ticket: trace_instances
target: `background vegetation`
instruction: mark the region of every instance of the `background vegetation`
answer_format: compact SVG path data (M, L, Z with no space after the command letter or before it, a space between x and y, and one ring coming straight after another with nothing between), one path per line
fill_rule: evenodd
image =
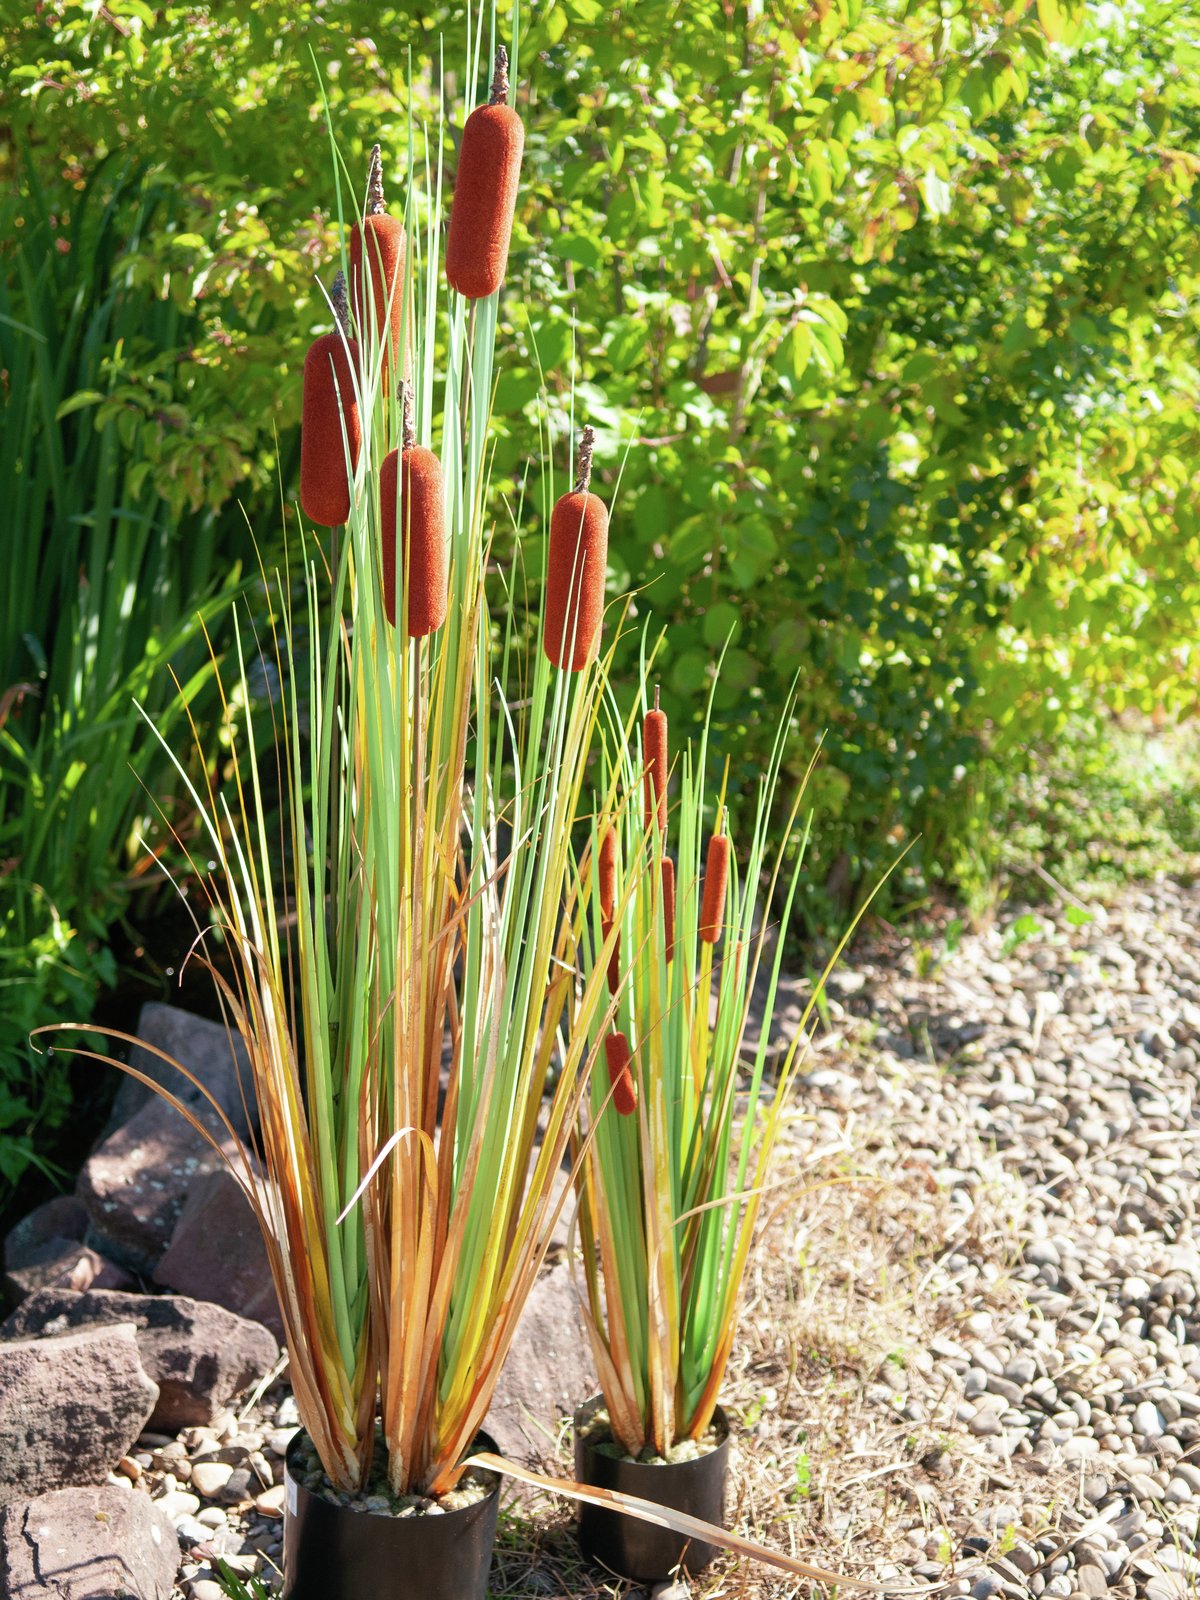
M501 560L507 518L541 505L534 404L541 382L565 398L572 377L600 434L598 488L616 496L609 591L637 588L636 618L670 626L661 687L675 729L694 719L716 654L730 642L716 714L736 793L761 762L782 696L800 672L793 766L827 733L807 915L811 926L835 916L915 832L897 907L946 884L984 905L1012 860L1011 816L1048 791L1037 754L1066 736L1085 749L1110 711L1136 710L1168 719L1194 711L1200 614L1197 185L1200 162L1200 22L1175 0L1082 4L1080 0L814 0L810 3L535 0L521 61L528 139L521 207L502 318L495 482ZM14 974L52 973L7 1010L19 1035L26 1010L85 1002L111 970L104 940L129 895L131 824L161 774L124 774L137 743L62 750L68 690L91 676L75 651L85 616L113 614L100 579L146 596L140 561L154 560L153 612L136 608L101 700L73 714L76 731L125 714L125 691L183 647L196 604L235 582L246 559L246 522L270 542L291 510L303 350L326 316L314 279L335 253L320 90L329 95L347 158L361 167L374 139L400 159L410 58L419 72L462 13L444 0L389 6L354 0L232 6L57 3L7 8L0 175L14 196L0 234L6 480L20 513L6 525L26 578L1 613L0 955ZM36 1100L15 1079L5 1121L9 1153ZM98 506L119 510L121 568L99 539ZM30 843L39 828L67 843L57 878ZM74 872L72 837L91 842L95 872ZM457 91L435 74L418 79L422 95ZM44 804L31 821L34 752ZM29 1157L27 1138L0 1172Z

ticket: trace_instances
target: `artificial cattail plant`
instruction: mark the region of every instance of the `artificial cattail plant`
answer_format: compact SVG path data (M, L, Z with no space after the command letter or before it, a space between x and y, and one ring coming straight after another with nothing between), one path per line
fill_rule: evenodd
M242 623L233 704L247 702L256 643L285 689L271 746L247 723L234 729L232 791L192 791L206 831L203 855L191 862L210 903L199 956L214 933L226 941L237 976L218 978L230 1018L247 1045L261 1130L242 1167L266 1239L300 1415L330 1480L343 1491L363 1487L381 1427L393 1491L441 1493L453 1485L473 1442L562 1205L558 1175L579 1111L593 1054L591 1021L613 1006L602 972L576 993L574 933L562 907L581 903L582 886L570 839L601 701L603 565L587 567L586 651L563 668L542 648L531 650L523 709L511 713L499 698L485 591L487 443L493 376L496 303L445 290L440 277L438 188L419 178L424 164L440 172L445 134L438 128L426 149L411 148L403 218L385 216L378 148L348 245L350 296L340 273L332 299L339 330L317 340L306 362L300 505L313 522L342 526L327 555L310 539L298 604L285 574L263 574L276 606L273 630L259 643ZM550 1067L567 999L587 1020ZM492 283L497 259L494 228L482 245ZM433 360L440 336L449 355L440 386ZM279 791L283 823L272 820L270 795ZM474 83L483 52L475 50L465 80ZM603 502L586 493L588 526Z
M742 1282L788 1090L803 1052L819 985L772 1080L766 1075L767 1055L786 929L799 880L809 830L799 822L803 783L788 814L783 843L768 860L769 824L779 787L788 719L785 711L766 772L759 781L740 869L726 821L724 785L712 802L706 791L708 719L696 750L684 748L672 774L666 714L646 702L644 669L641 727L611 716L605 758L613 820L595 826L590 924L597 964L610 961L614 919L622 953L618 1007L611 1025L595 1015L591 1028L602 1031L609 1074L596 1074L578 1132L580 1221L586 1279L585 1315L614 1438L628 1454L666 1458L679 1441L702 1439L710 1427L735 1333ZM771 916L779 920L758 1044L742 1057L749 1007ZM678 801L671 813L668 781L678 781ZM704 823L710 813L716 822L706 841Z

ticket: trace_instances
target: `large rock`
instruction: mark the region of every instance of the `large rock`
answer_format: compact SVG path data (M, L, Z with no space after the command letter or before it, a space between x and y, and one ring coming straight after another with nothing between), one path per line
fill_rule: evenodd
M255 1214L240 1184L226 1168L205 1174L193 1184L169 1245L154 1273L155 1281L165 1288L222 1306L244 1317L264 1324L281 1342L284 1336L265 1247Z
M163 1058L163 1054L185 1067L223 1109L239 1138L246 1140L257 1121L252 1075L245 1047L236 1031L178 1008L157 1002L143 1004L135 1032L141 1043L130 1051L129 1065L159 1083L192 1109L208 1104L201 1089ZM152 1099L155 1091L126 1074L117 1093L105 1134L115 1131Z
M16 1225L6 1237L4 1249L4 1289L10 1300L18 1300L42 1287L61 1287L83 1291L92 1287L115 1289L133 1288L134 1278L83 1241L89 1222L87 1209L76 1196L59 1196L36 1208Z
M148 1425L160 1431L173 1431L185 1425L210 1423L240 1391L259 1380L278 1359L278 1343L265 1326L238 1316L221 1306L181 1296L152 1296L99 1291L84 1293L45 1289L30 1296L0 1327L0 1340L43 1337L81 1328L133 1323L143 1368L160 1392Z
M78 1192L89 1212L91 1242L121 1264L143 1275L151 1274L169 1244L188 1195L199 1178L223 1165L223 1158L183 1115L155 1097L98 1147L85 1164L79 1177ZM230 1159L237 1160L237 1147L228 1140L212 1108L198 1107L192 1113L212 1133Z
M106 1485L92 1488L66 1487L8 1505L0 1514L0 1594L12 1600L170 1600L180 1561L179 1540L168 1516L143 1492Z
M520 1320L484 1426L504 1454L534 1466L553 1457L557 1420L570 1414L598 1388L588 1337L568 1264L564 1261L542 1274L533 1287Z
M157 1402L159 1390L142 1368L133 1326L127 1323L51 1338L0 1343L0 1505L62 1486L101 1482L146 1426Z

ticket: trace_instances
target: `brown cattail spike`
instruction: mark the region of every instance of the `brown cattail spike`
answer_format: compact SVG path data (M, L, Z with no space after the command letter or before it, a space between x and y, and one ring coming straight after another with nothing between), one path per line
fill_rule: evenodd
M602 933L606 940L612 929L616 906L617 844L615 830L609 827L601 839L599 855L599 893ZM618 933L609 961L607 977L610 994L617 994L620 983L620 934Z
M360 339L366 342L368 328L373 326L380 340L390 331L391 367L399 363L402 344L404 348L404 379L412 376L413 308L410 302L407 337L404 330L404 304L406 296L406 234L400 220L387 214L384 199L381 147L377 144L372 147L367 186L366 211L363 220L352 228L350 240L351 286L354 313ZM363 264L364 252L367 259L367 272ZM385 382L389 373L385 364Z
M644 786L644 824L647 830L656 819L659 832L665 834L668 816L667 784L669 767L668 736L668 718L657 706L646 715L643 728Z
M715 834L709 841L704 879L699 934L701 941L713 944L720 938L723 928L729 869L730 841L727 835Z
M524 143L523 124L514 109L506 103L508 88L506 51L498 49L491 104L475 108L464 126L446 250L446 274L451 286L470 299L487 298L499 289L505 277Z
M587 477L582 487L560 497L553 510L547 564L547 582L543 642L547 656L554 664L571 672L583 669L598 653L603 611L607 561L608 513L603 501L585 487L590 478L591 444L588 440L586 454ZM581 441L579 462L584 463L585 447Z
M673 860L664 856L661 864L665 957L668 963L673 960L675 939L675 872Z
M388 622L395 628L398 596L403 592L404 554L407 550L408 605L406 630L409 637L425 637L441 626L446 617L448 585L448 550L445 535L443 477L439 460L431 450L416 446L387 454L380 468L382 585L385 612ZM398 505L398 478L402 476L403 492Z
M600 842L598 871L600 908L603 916L610 918L614 915L616 901L617 861L617 841L614 829L610 827L605 830Z
M617 1032L605 1037L605 1050L610 1082L613 1087L613 1102L619 1114L630 1115L635 1110L637 1102L635 1085L630 1065L631 1059L628 1041L625 1033Z
M354 378L358 365L358 346L348 335L344 277L338 272L330 297L340 330L317 338L307 351L304 363L300 477L300 504L306 516L318 526L335 527L345 522L349 516L353 474L361 446L361 428Z

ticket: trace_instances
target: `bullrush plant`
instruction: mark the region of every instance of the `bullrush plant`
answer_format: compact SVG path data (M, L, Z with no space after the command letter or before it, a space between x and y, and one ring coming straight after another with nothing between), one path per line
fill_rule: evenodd
M812 763L786 812L781 845L770 846L791 706L786 707L754 799L753 820L740 857L726 829L724 778L711 796L708 715L697 748L685 747L678 764L678 803L669 807L670 760L667 716L648 699L643 659L641 716L622 724L613 709L605 753L611 824L595 823L589 891L593 961L606 970L617 1004L612 1024L593 1016L593 1048L604 1050L608 1073L595 1073L577 1141L586 1320L614 1440L629 1456L668 1460L680 1441L702 1441L710 1427L735 1336L742 1285L791 1086L809 1038L809 1025L825 979L853 930L853 923L824 970L779 1064L767 1068L786 930L800 884L811 823L801 818ZM746 1051L751 997L761 975L766 981L757 1041ZM704 817L715 814L716 827L705 839ZM768 951L772 925L780 934Z
M485 592L487 455L496 323L496 272L503 273L516 167L497 191L461 154L458 179L470 196L455 242L468 266L473 248L489 270L444 293L440 273L441 177L447 134L442 122L425 143L412 133L402 215L387 213L377 149L329 301L331 326L306 356L300 499L310 521L335 532L307 542L297 570L262 574L275 602L270 634L256 638L242 616L229 707L233 757L228 787L191 787L204 832L191 864L209 903L195 958L212 965L229 1017L246 1044L262 1131L239 1167L263 1232L284 1322L297 1407L333 1486L352 1493L366 1484L380 1427L392 1491L439 1494L453 1487L479 1427L563 1202L556 1181L586 1087L592 1019L610 1006L602 975L577 988L573 922L562 911L583 896L571 839L604 677L599 653L604 564L589 572L588 635L572 620L566 667L536 651L519 711L507 708L491 662L493 625ZM271 746L231 709L247 702L260 656L283 688ZM502 111L502 159L520 163L510 106L488 105L489 128ZM552 1046L567 999L582 1022L552 1066ZM507 95L507 54L494 50L493 97ZM478 28L463 81L476 83L485 57ZM214 937L226 944L235 975L221 976L210 954ZM444 374L434 368L439 333L448 352ZM486 135L475 158L486 165L496 154Z

